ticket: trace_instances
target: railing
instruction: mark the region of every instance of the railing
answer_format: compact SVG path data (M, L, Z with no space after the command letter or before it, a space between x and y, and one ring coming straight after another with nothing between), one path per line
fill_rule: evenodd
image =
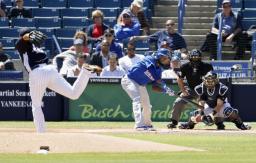
M252 44L251 48L252 46L251 53L251 80L255 79L254 78L254 62L256 61L254 61L256 57L256 32L254 32L252 40Z
M178 33L182 34L183 24L183 19L185 15L185 6L186 0L179 0L178 7Z

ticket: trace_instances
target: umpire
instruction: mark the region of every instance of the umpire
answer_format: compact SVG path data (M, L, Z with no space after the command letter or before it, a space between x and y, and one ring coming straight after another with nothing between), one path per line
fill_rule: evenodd
M194 90L195 86L199 85L202 81L202 77L206 75L208 72L213 70L213 68L211 64L207 63L201 61L201 53L198 49L193 49L189 54L189 62L182 65L180 69L180 73L177 78L178 85L181 91L181 95L180 96L189 100L197 99L198 97L195 92ZM173 109L171 114L171 121L167 126L169 129L176 128L180 118L181 114L184 109L184 108L187 103L186 101L182 100L182 98L178 97L175 101L173 105ZM186 87L184 83L184 79L185 77L187 81L188 87Z

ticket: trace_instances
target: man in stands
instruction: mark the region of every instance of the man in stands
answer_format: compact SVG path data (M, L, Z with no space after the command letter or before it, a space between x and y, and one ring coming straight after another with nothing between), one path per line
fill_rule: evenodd
M30 10L26 9L23 7L24 3L24 1L22 0L16 0L15 3L16 1L16 6L10 9L9 18L32 18L32 16Z
M0 43L0 70L15 70L13 62L11 61L11 57L6 54L5 53L3 49L3 46L1 42Z

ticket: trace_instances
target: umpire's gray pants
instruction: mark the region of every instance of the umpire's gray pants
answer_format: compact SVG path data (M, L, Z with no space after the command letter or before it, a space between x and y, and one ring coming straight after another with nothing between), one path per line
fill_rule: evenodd
M173 109L171 115L171 120L175 120L175 121L179 122L181 114L184 110L185 109L185 105L189 102L184 101L183 99L178 97L173 104ZM194 91L188 90L189 94L189 96L182 97L189 100L193 100L198 98L197 94Z
M122 87L127 93L131 99L132 101L132 106L134 115L135 123L135 127L149 126L152 124L151 117L151 110L152 106L150 103L150 101L149 96L147 91L146 86L141 86L131 79L128 78L127 75L122 78L121 83ZM143 107L143 111L142 109Z

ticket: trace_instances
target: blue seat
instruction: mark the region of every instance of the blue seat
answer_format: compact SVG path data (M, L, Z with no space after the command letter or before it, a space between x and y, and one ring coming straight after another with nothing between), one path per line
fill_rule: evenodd
M26 18L13 18L12 21L12 25L10 26L15 27L20 27L18 28L22 27L26 27L35 28L36 26L35 27L35 23L34 19Z
M2 30L1 28L0 37L1 38L19 38L19 29L17 28L3 28Z
M256 10L246 10L242 11L242 14L243 18L248 19L255 19L256 17Z
M34 18L53 17L59 17L60 15L60 13L58 9L51 9L39 8L35 8L33 9L32 10L32 14Z
M7 8L11 8L13 5L13 0L4 0L4 2Z
M59 41L60 46L62 50L66 50L70 48L73 44L73 39L58 39Z
M242 22L243 28L244 30L248 30L252 25L256 25L256 19L243 19Z
M141 51L144 50L149 50L150 45L148 41L146 40L142 41L136 41L135 44L136 49Z
M72 28L64 28L60 29L56 29L55 34L57 38L73 38L77 30L78 29Z
M0 20L0 28L8 28L9 26L9 19L5 17L1 17Z
M252 8L256 9L256 5L255 0L244 0L244 8L246 9L250 8L251 10Z
M114 26L117 22L117 21L116 17L104 17L104 18L103 22L107 25L113 28Z
M38 0L24 0L24 8L38 8L39 7L39 3Z
M103 0L95 0L95 5L94 3L95 7L108 8L117 8L121 7L121 0L105 0L107 1Z
M77 8L88 9L88 8L90 9L94 7L94 0L69 0L68 3L68 7L71 8Z
M87 19L83 17L77 17L71 18L73 17L69 17L67 18L63 18L63 23L62 21L63 27L64 28L86 28L87 25L88 27L87 20Z
M2 44L4 49L9 49L7 50L11 49L14 49L15 47L15 39L0 39L0 41Z
M52 38L52 37L55 33L54 29L49 29L46 28L42 29L36 29L44 33L48 38Z
M0 79L3 80L22 80L23 78L23 72L21 71L0 71Z
M231 1L232 3L232 8L238 8L242 9L243 7L243 0L233 0ZM222 8L222 4L223 0L217 0L217 6L218 8Z
M5 53L9 55L11 58L12 59L20 59L20 57L18 51L14 50L5 50Z
M119 10L121 9L117 8L97 8L99 9L103 12L105 17L117 17L119 13Z
M61 16L64 17L89 17L89 14L88 9L62 9L61 12Z
M36 26L37 28L41 29L46 28L50 28L54 29L61 28L61 19L59 18L35 18Z
M45 8L62 9L63 9L67 7L67 0L41 0L42 4L42 7Z

